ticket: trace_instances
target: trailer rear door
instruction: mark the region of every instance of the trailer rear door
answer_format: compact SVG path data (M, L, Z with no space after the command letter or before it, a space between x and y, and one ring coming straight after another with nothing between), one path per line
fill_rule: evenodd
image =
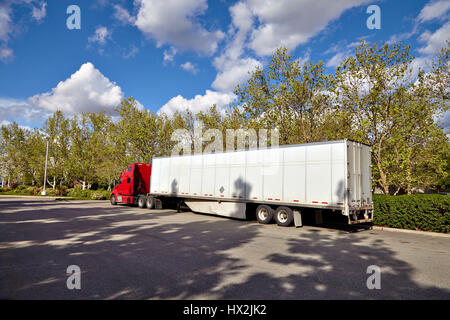
M348 181L348 204L350 208L357 207L361 207L369 205L372 203L371 180L371 170L370 165L371 161L370 146L351 141L347 141L347 145Z

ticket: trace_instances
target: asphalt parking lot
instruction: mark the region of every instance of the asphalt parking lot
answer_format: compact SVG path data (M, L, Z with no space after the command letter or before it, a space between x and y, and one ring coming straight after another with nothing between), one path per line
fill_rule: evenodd
M372 230L350 232L340 229L311 226L283 228L275 225L261 225L253 221L241 221L187 212L178 213L173 210L152 210L121 206L112 206L106 201L56 201L47 198L0 196L0 299L411 299L450 299L450 237ZM381 268L381 289L368 290L366 283L368 276L367 269L372 264ZM66 283L69 276L66 272L69 265L79 266L81 273L81 289L68 290Z

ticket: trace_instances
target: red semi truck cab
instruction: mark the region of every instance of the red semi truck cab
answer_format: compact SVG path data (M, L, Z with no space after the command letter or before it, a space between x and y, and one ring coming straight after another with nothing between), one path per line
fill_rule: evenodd
M125 171L120 175L119 180L115 185L111 193L110 198L111 203L114 204L120 203L127 204L137 204L140 195L145 195L149 193L151 170L151 164L145 163L134 163L129 166L126 171Z

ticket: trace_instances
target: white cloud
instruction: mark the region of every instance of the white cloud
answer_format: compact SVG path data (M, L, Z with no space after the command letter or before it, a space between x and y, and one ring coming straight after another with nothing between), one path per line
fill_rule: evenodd
M46 2L42 2L40 8L36 7L33 7L32 14L33 18L39 23L45 18L46 14L46 8L47 4Z
M4 62L8 61L9 59L13 57L13 50L7 46L9 38L9 34L13 31L13 26L11 16L11 9L9 5L5 4L0 4L0 59Z
M206 30L200 23L197 18L205 12L208 6L206 0L169 0L165 1L157 0L135 0L139 7L135 25L145 34L156 41L157 47L160 47L165 44L169 44L185 50L191 50L208 54L213 54L217 49L218 42L224 37L223 32L219 31L213 32Z
M303 66L305 63L309 62L311 57L310 54L311 56L311 52L312 51L308 50L307 51L303 57L300 57L295 60L298 62L299 66Z
M73 74L67 79L58 83L57 87L48 92L36 95L29 98L29 102L42 108L52 111L61 110L68 114L74 114L82 112L98 112L104 110L111 111L120 103L124 96L121 88L107 78L91 63L87 62L80 67L80 69Z
M430 2L423 8L419 14L417 19L422 22L423 22L443 17L447 12L450 8L450 1L446 0L440 0L438 1Z
M2 46L1 48L0 46L0 60L4 61L5 62L12 58L13 56L13 50L10 48L6 46Z
M449 37L450 33L450 22L448 22L433 33L426 31L420 36L420 40L426 41L426 46L419 49L419 52L423 54L434 54L438 52L441 48L446 46L446 42L450 39Z
M5 42L9 40L9 34L12 30L11 8L5 4L4 5L0 5L0 40Z
M163 54L163 61L164 63L169 62L173 62L174 56L176 55L177 51L177 49L173 47L171 47L170 50L165 50Z
M212 87L218 90L225 91L225 92L232 91L236 85L240 84L245 81L249 78L250 74L248 73L263 65L260 62L252 58L245 58L233 61L231 60L226 62L222 68L221 66L222 71L217 74L215 79L212 84Z
M136 56L139 51L139 48L134 45L132 45L130 49L127 53L123 54L123 57L126 59L131 58Z
M194 114L199 112L207 110L215 104L219 110L229 105L237 97L231 93L222 93L209 90L206 90L205 95L197 95L191 99L187 99L180 95L177 96L169 100L157 113L164 113L168 115L172 115L175 111L184 112L189 109Z
M135 21L136 23L136 18L130 15L130 14L126 9L121 6L116 4L116 5L112 6L114 7L114 18L118 20L123 24L129 24L134 25Z
M228 92L232 91L235 86L245 81L249 78L249 72L253 71L256 67L260 67L263 65L254 58L244 56L246 41L253 26L253 17L248 5L244 2L239 2L230 8L230 13L232 20L230 32L232 36L230 41L227 45L223 54L214 59L214 65L218 71L215 79L212 84L212 87L217 90Z
M35 123L42 122L49 114L49 112L38 107L31 105L27 100L19 99L5 98L0 97L0 121L5 121L10 122L14 121L22 123Z
M105 44L107 39L111 37L111 33L112 32L108 31L107 27L101 26L100 26L96 28L95 34L88 38L88 41L91 42L97 42L101 44Z
M197 74L198 70L195 65L192 64L192 63L188 61L183 64L181 64L181 68L185 70L194 74Z
M346 10L372 1L368 0L342 0L338 1L318 0L305 0L301 1L295 0L247 0L249 7L253 14L257 17L260 24L252 33L250 46L259 56L271 55L278 47L283 46L289 49L294 49L299 45L306 42L313 36L322 30L332 21L338 18Z
M3 126L7 126L11 124L12 124L12 122L7 120L1 120L0 123L0 127ZM19 128L24 129L22 130L33 131L33 129L31 127L23 125L19 125Z
M326 67L336 67L350 55L350 53L348 52L338 52L327 62Z

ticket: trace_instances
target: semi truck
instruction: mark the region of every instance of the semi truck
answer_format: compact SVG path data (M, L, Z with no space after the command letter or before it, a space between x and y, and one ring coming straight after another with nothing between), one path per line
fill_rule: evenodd
M193 212L212 214L240 219L246 219L253 214L259 223L266 224L274 221L280 226L301 225L305 214L313 214L316 223L321 223L323 215L341 217L349 224L373 222L372 182L371 177L371 146L349 140L323 142L202 154L193 154L164 157L154 157L151 164L145 163L133 163L121 175L110 196L111 204L133 204L143 208L153 209L175 204L185 204Z

